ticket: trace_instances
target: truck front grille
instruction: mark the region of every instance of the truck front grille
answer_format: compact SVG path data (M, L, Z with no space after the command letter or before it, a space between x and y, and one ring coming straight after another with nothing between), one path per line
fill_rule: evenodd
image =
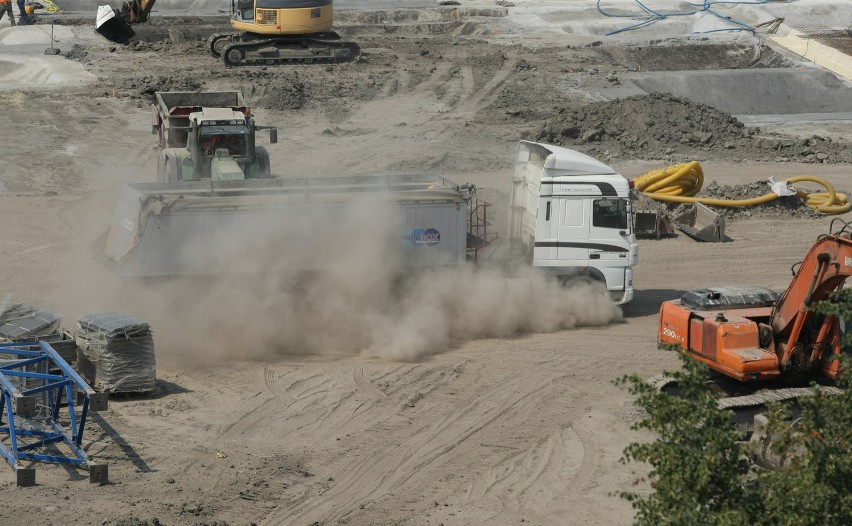
M256 9L256 20L258 24L265 25L277 25L278 11L274 9Z

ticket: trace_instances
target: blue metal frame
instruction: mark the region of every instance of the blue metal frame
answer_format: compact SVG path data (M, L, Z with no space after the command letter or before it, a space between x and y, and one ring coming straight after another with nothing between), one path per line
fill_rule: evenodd
M0 359L14 361L0 366L0 438L8 438L8 445L0 439L0 454L13 469L21 468L19 461L24 460L89 466L90 462L81 444L92 397L98 395L47 342L0 344ZM41 429L27 428L23 426L35 401L34 395L47 393L48 416L38 424ZM52 444L64 444L71 453L50 455L34 451ZM60 407L64 402L68 405L68 429L58 423ZM33 379L37 385L21 390L12 379L16 378ZM32 365L46 364L43 368L59 369L60 374L31 372ZM82 402L78 412L73 395L73 386L82 394ZM106 398L101 394L97 404L105 404Z

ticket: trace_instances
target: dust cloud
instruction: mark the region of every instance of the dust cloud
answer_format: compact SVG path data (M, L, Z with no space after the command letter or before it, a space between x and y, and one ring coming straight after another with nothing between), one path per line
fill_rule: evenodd
M184 271L192 273L210 271L210 276L150 281L134 293L135 302L156 333L158 354L166 353L179 360L268 358L275 355L354 354L409 361L443 350L453 341L604 325L621 319L621 310L611 302L604 291L587 284L567 288L531 269L510 274L497 268L475 268L469 265L416 267L424 251L435 250L433 245L406 249L401 239L406 224L398 205L389 198L375 198L319 207L303 203L225 221L221 214L214 226L197 232L175 257Z

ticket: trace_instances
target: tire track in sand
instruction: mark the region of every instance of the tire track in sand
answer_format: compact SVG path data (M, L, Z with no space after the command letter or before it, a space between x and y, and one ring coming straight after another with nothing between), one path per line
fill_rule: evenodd
M335 485L320 495L312 495L273 514L264 521L263 525L308 524L315 522L330 524L345 518L360 507L375 501L400 487L425 477L429 467L463 455L466 446L477 447L479 438L487 434L488 428L503 423L517 415L525 415L544 399L552 396L549 379L534 386L517 378L503 378L488 383L492 386L480 393L464 406L448 412L445 404L435 403L431 409L444 417L423 419L431 423L397 437L398 441L391 439L386 443L397 443L395 447L376 448L372 453L337 469Z

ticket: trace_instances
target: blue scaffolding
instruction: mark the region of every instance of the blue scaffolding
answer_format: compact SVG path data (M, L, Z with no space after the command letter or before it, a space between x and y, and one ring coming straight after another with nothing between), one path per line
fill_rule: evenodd
M2 392L0 399L0 454L16 472L18 486L31 486L35 484L35 469L21 464L27 461L29 466L36 462L50 462L74 465L88 469L91 482L103 484L108 481L107 465L91 461L81 446L88 412L107 410L108 402L107 393L96 393L58 353L46 342L0 343L0 388Z

